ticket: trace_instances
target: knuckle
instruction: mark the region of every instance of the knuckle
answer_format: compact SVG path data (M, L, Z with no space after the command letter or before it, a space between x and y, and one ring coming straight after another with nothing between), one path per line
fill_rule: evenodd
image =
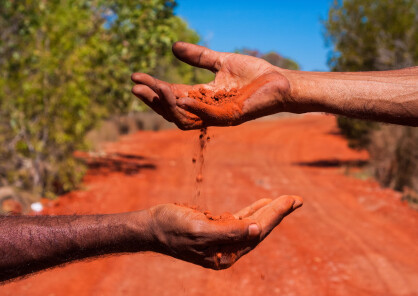
M203 49L200 53L198 57L198 64L200 64L207 54L207 49Z

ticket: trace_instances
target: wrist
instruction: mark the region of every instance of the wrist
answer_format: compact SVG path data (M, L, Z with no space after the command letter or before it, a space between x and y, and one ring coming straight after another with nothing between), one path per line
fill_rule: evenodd
M318 90L320 86L317 79L312 79L308 77L311 72L307 72L296 70L291 70L283 69L279 68L279 73L284 76L287 80L289 84L289 91L284 99L286 108L286 112L296 113L298 114L310 112L318 112L322 110L320 102L317 98L312 92Z
M254 80L248 85L241 90L244 95L245 99L242 109L242 115L238 124L247 121L281 112L292 112L290 109L290 87L287 75L287 70L278 67L272 66L266 70L263 75Z
M164 225L168 222L169 224L174 223L170 219L166 217L162 220L158 217L165 217L165 209L168 205L157 205L147 210L147 217L148 225L147 223L148 230L147 232L149 236L148 238L151 247L150 251L157 252L163 254L171 254L168 241L166 234L164 230Z
M152 218L149 210L142 210L138 211L120 214L120 218L124 226L127 230L125 235L121 238L122 242L126 245L126 247L131 249L135 252L142 251L154 251L157 243L153 231L152 222Z

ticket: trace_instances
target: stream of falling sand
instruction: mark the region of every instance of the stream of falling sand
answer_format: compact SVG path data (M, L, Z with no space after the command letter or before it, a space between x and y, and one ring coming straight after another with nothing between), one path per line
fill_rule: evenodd
M207 128L203 128L200 130L199 139L199 150L197 158L193 158L193 163L197 164L196 165L196 180L195 178L196 189L194 199L194 204L199 205L203 204L202 203L201 197L202 193L203 173L203 172L205 157L205 151L210 138L207 134Z
M205 158L205 151L207 144L210 140L210 138L207 134L207 128L201 128L199 136L199 151L198 156L193 158L193 162L196 166L196 180L195 178L196 189L193 201L195 205L206 206L203 198L201 198L202 193L203 173ZM237 89L233 88L229 90L223 89L216 92L202 87L198 89L193 89L188 92L188 96L209 105L221 105L227 103L234 99L238 94Z

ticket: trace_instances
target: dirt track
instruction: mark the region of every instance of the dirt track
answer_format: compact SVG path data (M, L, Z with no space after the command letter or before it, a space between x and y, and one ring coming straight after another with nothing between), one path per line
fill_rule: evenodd
M336 134L335 119L329 116L313 115L272 121L254 122L231 128L211 128L208 133L213 136L206 154L202 192L204 199L197 202L216 212L235 211L262 197L274 197L284 194L295 194L304 197L304 206L291 215L259 246L226 271L208 270L164 256L150 253L118 256L73 264L46 272L0 287L0 295L256 295L418 295L418 213L401 202L399 194L379 187L376 183L345 176L342 164L357 163L368 158L366 154L349 150L344 140ZM108 146L107 153L120 153L94 163L85 179L85 190L72 193L62 198L47 211L56 214L93 213L110 213L135 210L166 202L193 202L195 169L191 160L197 153L197 132L170 130L161 132L140 132Z

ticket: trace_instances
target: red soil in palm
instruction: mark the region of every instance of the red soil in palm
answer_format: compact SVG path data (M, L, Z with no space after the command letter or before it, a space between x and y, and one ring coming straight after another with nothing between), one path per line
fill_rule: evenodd
M204 206L215 213L234 212L263 197L273 198L287 193L304 197L304 206L286 218L260 245L229 269L221 271L209 270L165 256L152 253L130 254L81 262L50 270L0 287L0 295L251 295L417 295L418 287L418 213L400 200L400 194L388 189L382 189L376 182L348 176L346 166L366 160L368 154L348 149L345 139L338 135L334 116L311 115L270 121L253 122L230 128L212 128L210 132L215 134L206 152L203 191L206 197ZM107 152L115 156L88 171L81 190L70 193L54 202L45 203L48 214L77 214L112 213L137 210L168 202L193 203L191 199L195 190L195 168L190 159L194 152L198 131L187 132L170 130L159 132L142 132L124 137L118 142L107 145Z
M189 91L188 96L195 99L199 100L207 104L212 105L217 105L224 104L230 101L239 94L237 89L233 88L230 90L223 90L217 91L215 92L208 89L202 88L200 88L196 90L196 89Z
M174 203L175 205L188 208L198 212L200 212L204 214L208 220L217 221L225 221L236 220L235 216L231 213L229 212L225 212L222 214L217 216L212 214L212 212L208 210L203 210L201 206L185 204Z

